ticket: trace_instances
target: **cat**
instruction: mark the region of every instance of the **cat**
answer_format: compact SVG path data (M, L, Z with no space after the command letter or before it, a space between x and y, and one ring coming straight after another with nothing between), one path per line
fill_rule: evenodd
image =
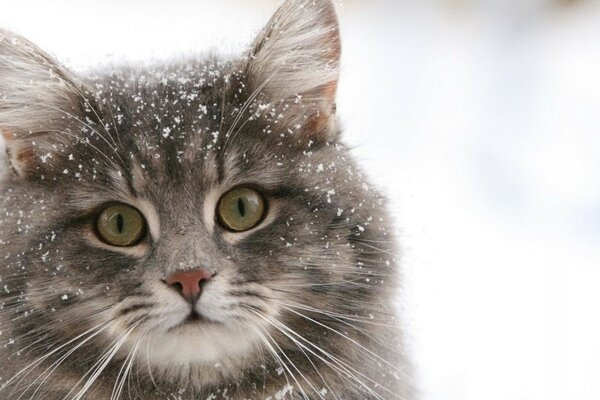
M7 153L0 203L0 399L160 400L165 399L414 399L410 363L405 355L401 325L394 304L401 281L394 236L384 198L369 182L341 140L335 105L341 50L337 13L330 0L285 0L247 52L236 59L193 58L140 67L114 67L78 78L33 44L12 32L0 31L0 127Z

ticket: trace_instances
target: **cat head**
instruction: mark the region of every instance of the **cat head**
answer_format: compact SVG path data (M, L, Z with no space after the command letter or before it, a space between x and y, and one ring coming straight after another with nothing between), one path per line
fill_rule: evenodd
M78 340L123 357L129 355L150 366L156 375L179 383L189 379L201 385L240 375L241 371L259 367L258 352L298 351L301 337L323 346L343 348L344 338L334 334L351 315L354 320L385 318L386 309L377 300L391 284L387 270L392 254L373 245L387 234L382 198L372 190L340 141L335 112L335 99L340 63L340 38L335 10L329 0L285 1L241 60L223 61L216 58L145 67L113 69L110 73L79 79L30 42L9 32L0 32L0 131L5 139L11 175L4 184L1 209L2 277L6 307L18 315L11 331L40 331L51 340Z

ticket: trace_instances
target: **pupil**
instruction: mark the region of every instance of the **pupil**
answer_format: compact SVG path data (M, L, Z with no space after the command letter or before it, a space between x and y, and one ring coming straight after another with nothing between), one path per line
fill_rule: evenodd
M238 198L237 207L238 205L238 210L240 214L241 217L245 217L245 206L243 200L240 198Z
M122 215L123 214L118 214L117 217L116 221L117 229L119 233L123 233L124 223L124 219Z

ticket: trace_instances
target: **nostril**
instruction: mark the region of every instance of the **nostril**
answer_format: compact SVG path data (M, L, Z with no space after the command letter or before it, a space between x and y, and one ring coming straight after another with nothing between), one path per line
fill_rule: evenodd
M169 275L164 282L178 292L183 297L194 304L201 294L203 284L215 275L214 273L205 269L197 269L199 270L187 271L179 271Z

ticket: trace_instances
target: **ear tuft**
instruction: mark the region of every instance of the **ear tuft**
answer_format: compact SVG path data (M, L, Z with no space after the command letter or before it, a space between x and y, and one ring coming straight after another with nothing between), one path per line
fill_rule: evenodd
M276 12L253 45L247 69L251 89L264 91L271 102L285 102L290 105L286 120L288 126L302 126L303 135L312 136L311 140L330 141L335 133L335 97L337 89L341 51L339 27L334 5L330 0L286 0Z

